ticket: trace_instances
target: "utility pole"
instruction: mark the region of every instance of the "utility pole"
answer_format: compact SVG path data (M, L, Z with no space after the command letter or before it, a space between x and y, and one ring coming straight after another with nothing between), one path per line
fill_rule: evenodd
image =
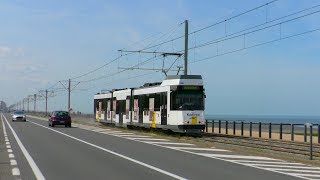
M29 112L29 95L27 98L27 112Z
M68 111L70 115L70 101L71 87L71 79L69 79L68 88Z
M48 100L48 90L44 91L46 92L45 99L46 97L46 116L47 114L48 105L47 107Z
M185 43L184 58L184 75L185 75L189 74L187 73L188 69L188 20L185 20Z
M39 91L40 97L44 98L46 102L44 103L46 103L45 108L46 115L48 112L48 97L52 96L50 97L52 97L53 93L53 91L48 91L48 89L44 90L41 90Z
M23 98L22 102L23 106L23 110L25 110L25 99Z
M59 81L64 87L68 92L68 111L70 114L71 108L71 91L81 82L78 82L72 87L71 83L71 79L69 79L68 82L68 86L67 86L63 83L60 81Z
M34 94L34 112L36 112L36 102L37 94Z

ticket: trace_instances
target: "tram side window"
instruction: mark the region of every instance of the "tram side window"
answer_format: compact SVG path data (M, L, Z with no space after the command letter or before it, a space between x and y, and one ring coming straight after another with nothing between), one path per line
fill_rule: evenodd
M125 107L126 101L127 100L121 100L117 101L116 107L117 105L116 110L116 114L119 114L120 112L123 113L125 112L125 109L126 105Z
M100 100L97 100L96 103L96 109L98 112L99 108L99 104Z
M106 107L106 105L107 99L103 99L102 102L102 111L105 111Z
M154 107L154 111L160 111L160 94L155 94L155 95L154 99L155 97Z
M143 115L148 115L149 109L149 95L140 95L141 107L138 107L143 111Z
M98 109L98 100L96 99L94 99L94 105L96 112Z

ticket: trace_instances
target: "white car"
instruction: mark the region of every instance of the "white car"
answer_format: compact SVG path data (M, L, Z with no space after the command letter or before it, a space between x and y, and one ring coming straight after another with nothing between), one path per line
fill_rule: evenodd
M26 121L26 115L24 111L15 111L12 115L12 121L18 121L16 120Z

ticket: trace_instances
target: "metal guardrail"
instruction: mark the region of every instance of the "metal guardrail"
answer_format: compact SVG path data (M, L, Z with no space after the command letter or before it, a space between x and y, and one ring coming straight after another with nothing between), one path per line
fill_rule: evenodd
M320 144L320 124L314 124L308 123L304 124L292 123L293 124L285 123L268 123L256 122L234 121L221 120L211 119L206 119L206 127L205 132L210 133L208 129L211 127L211 133L218 134L223 134L240 137L244 137L244 132L249 130L249 137L253 137L253 132L258 133L258 137L256 136L254 138L262 138L262 133L268 133L268 139L275 139L271 137L273 133L279 133L279 140L282 141L283 139L283 134L290 134L290 140L295 143L295 135L299 134L303 134L303 142L307 144L308 132L309 129L309 135L310 139L308 145L309 143L309 155L311 161L313 158L313 137L317 135L317 143ZM317 134L313 134L313 129L317 129ZM233 134L230 134L229 129L233 130ZM222 133L222 129L224 129L226 133ZM218 130L218 132L215 132L216 127ZM240 135L236 135L240 132Z

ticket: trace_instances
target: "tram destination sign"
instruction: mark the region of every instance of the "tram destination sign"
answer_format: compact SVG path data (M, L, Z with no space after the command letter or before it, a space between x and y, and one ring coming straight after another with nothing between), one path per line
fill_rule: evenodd
M201 90L204 88L201 86L180 86L181 90L189 90L196 91Z

